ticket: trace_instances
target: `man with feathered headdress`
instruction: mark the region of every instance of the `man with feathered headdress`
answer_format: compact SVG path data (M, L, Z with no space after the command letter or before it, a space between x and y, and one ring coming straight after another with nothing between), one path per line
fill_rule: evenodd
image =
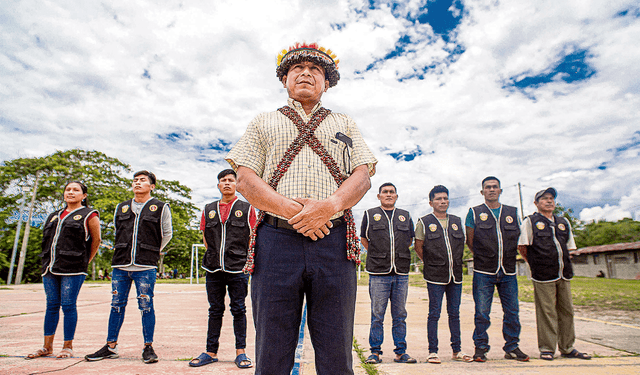
M294 45L278 55L276 74L289 95L287 105L276 111L258 115L249 125L246 132L225 158L238 173L237 189L252 205L260 210L257 227L252 236L246 270L253 273L251 285L252 306L256 333L256 374L290 374L293 367L304 298L307 302L307 320L315 352L317 374L353 374L351 353L356 292L355 264L358 260L359 247L351 208L361 199L370 187L370 177L374 174L377 161L365 143L354 121L348 116L325 109L319 100L329 87L335 86L340 78L336 56L332 52L315 44Z

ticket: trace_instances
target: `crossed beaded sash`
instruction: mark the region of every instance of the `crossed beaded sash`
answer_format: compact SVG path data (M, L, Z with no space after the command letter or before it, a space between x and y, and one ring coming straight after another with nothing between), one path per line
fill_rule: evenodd
M315 135L315 131L320 124L331 112L331 111L322 107L316 111L309 122L305 123L298 113L290 107L286 106L278 109L279 111L290 119L298 129L299 133L290 145L283 157L270 177L268 184L275 190L280 180L289 168L293 160L301 150L304 145L308 144L313 151L318 155L329 170L339 188L346 178L340 172L340 170L335 161ZM359 257L360 251L356 234L356 227L351 208L344 210L344 216L347 226L347 259L360 263ZM247 261L243 269L244 273L252 273L254 269L256 231L257 227L263 220L265 216L265 211L260 211L257 219L255 228L252 231L247 257Z

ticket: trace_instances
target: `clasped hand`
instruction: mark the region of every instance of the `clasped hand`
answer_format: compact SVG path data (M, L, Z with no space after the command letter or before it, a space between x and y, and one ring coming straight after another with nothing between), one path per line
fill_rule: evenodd
M301 210L288 221L298 232L314 240L320 239L329 234L333 225L330 219L336 211L329 200L318 200L307 198L293 198L294 201L302 205Z

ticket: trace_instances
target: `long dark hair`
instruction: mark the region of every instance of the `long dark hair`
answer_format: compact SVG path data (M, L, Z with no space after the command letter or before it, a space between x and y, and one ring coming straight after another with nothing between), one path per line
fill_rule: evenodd
M88 189L87 188L82 182L76 181L69 181L64 187L63 192L64 192L69 184L75 183L79 185L80 186L83 193L83 194L87 194ZM82 200L81 204L86 207L88 206L88 197L87 197Z

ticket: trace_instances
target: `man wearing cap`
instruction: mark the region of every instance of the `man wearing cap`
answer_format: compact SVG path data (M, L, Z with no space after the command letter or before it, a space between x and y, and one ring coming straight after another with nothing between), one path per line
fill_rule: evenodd
M529 357L518 348L520 330L518 291L516 272L517 241L520 234L517 208L501 204L499 198L502 192L499 180L492 175L483 179L481 192L486 203L469 209L466 219L467 243L474 256L473 279L473 287L472 291L475 304L474 329L473 337L475 348L474 361L483 362L487 360L486 354L490 349L487 331L490 325L490 314L494 291L497 289L504 314L502 331L506 342L503 347L506 359L514 359L520 361L528 361Z
M392 329L392 335L395 347L394 351L396 355L393 361L404 363L416 363L417 361L406 353L406 303L408 291L408 275L411 263L411 253L409 248L413 241L414 236L413 225L409 212L395 207L395 203L398 198L396 188L392 183L388 182L381 185L377 197L380 201L381 206L365 211L362 222L361 231L361 241L367 252L366 271L369 275L369 293L371 301L371 321L369 341L371 353L366 363L380 363L382 352L381 347L383 340L383 322L388 302L391 301Z
M245 299L247 295L249 276L242 271L246 262L251 231L256 221L255 211L249 203L239 200L236 194L236 173L231 169L225 169L218 174L218 188L222 196L220 200L207 204L202 214L200 229L203 233L203 240L206 250L203 259L202 267L206 272L206 288L209 305L209 311L206 350L188 363L192 367L198 367L218 361L219 338L225 309L225 297L228 290L230 310L233 316L236 356L234 363L240 368L252 368L252 362L245 352L246 344L246 312Z
M438 353L438 323L442 307L442 299L446 293L448 320L451 340L452 360L468 362L472 361L472 357L461 352L461 343L460 320L459 316L462 290L462 269L465 235L460 218L447 213L449 206L449 191L444 185L437 185L429 192L429 203L434 212L419 219L416 225L415 250L417 254L424 263L423 274L426 281L429 297L429 309L427 325L427 334L429 346L429 355L426 362L437 364L441 363Z
M352 374L352 348L356 286L355 262L358 258L359 250L351 208L361 199L370 187L370 176L374 174L377 161L366 145L354 121L347 115L332 112L323 107L320 100L328 88L336 85L340 77L334 53L315 44L298 44L287 51L283 50L278 58L276 74L289 95L287 105L276 111L258 115L249 125L245 133L225 158L238 173L237 189L260 213L249 251L246 270L253 273L251 291L256 338L256 375L290 374L293 367L305 297L308 326L315 352L317 374Z
M570 287L570 280L573 276L573 272L569 252L576 249L575 243L570 224L566 219L560 216L554 215L557 193L555 189L551 187L536 193L534 201L538 211L524 219L518 244L518 249L525 260L529 263L534 290L538 344L540 352L540 358L553 361L556 345L562 356L568 358L591 359L590 355L577 351L573 346L575 342L575 331L573 315L572 297Z

